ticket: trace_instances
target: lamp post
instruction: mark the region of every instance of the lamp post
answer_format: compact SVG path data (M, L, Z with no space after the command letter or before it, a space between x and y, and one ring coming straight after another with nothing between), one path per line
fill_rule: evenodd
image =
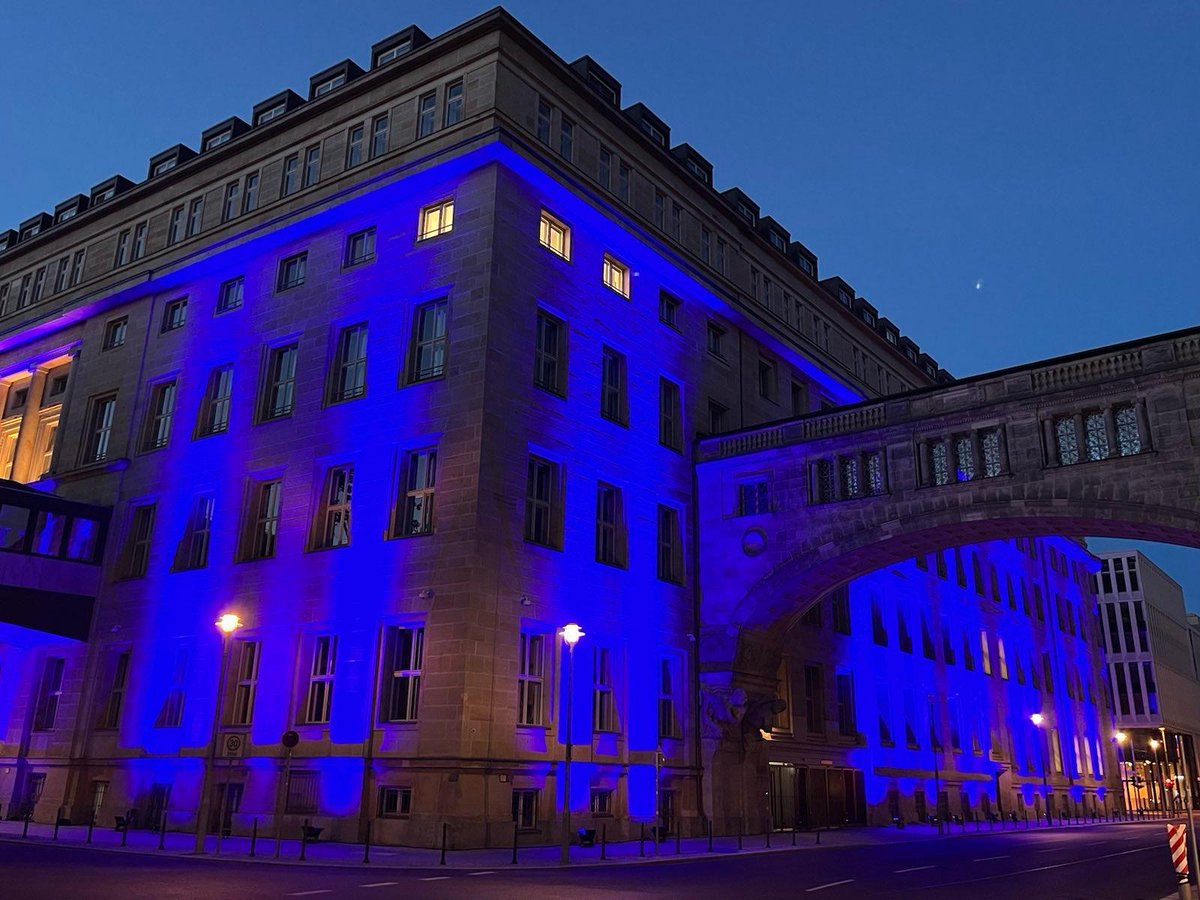
M1123 748L1128 736L1124 731L1119 730L1113 735L1118 745L1118 753L1120 765L1122 790L1124 799L1126 815L1130 812L1130 802L1128 776Z
M1164 770L1161 774L1161 781L1165 784L1170 783L1169 797L1171 809L1171 815L1175 815L1177 811L1179 791L1179 780L1177 768L1177 760L1173 761L1171 757L1171 746L1167 739L1165 726L1159 726L1161 742L1163 749L1163 762Z
M585 633L578 624L572 622L564 626L559 633L568 650L567 683L565 717L565 755L563 779L562 829L560 849L560 862L565 865L569 863L569 855L571 820L570 815L570 773L572 758L572 725L573 675L574 666L573 655L576 644Z
M205 846L206 825L210 803L210 783L213 777L217 743L223 704L223 698L232 634L244 624L236 614L224 613L214 623L222 635L222 653L213 722L208 750L206 756L197 815L195 853L205 853ZM217 824L219 835L223 824L220 820Z
M1050 808L1048 786L1048 740L1042 728L1046 718L1039 712L1031 714L1030 721L1042 734L1042 760L1043 800L1045 807L1045 813L1048 826L1052 824L1052 820Z

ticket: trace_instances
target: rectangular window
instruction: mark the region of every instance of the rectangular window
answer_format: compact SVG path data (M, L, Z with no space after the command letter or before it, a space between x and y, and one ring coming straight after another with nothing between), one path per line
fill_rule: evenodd
M222 433L228 430L230 414L233 368L230 364L213 370L209 377L204 396L202 400L198 419L197 436L205 436Z
M558 549L560 545L559 530L560 512L559 467L550 461L531 455L528 464L525 511L524 537L526 541Z
M454 199L448 199L424 208L420 211L418 240L425 240L452 232L453 227L454 213Z
M681 242L682 222L682 211L681 206L677 203L673 203L671 214L671 236L677 242Z
M303 187L307 188L317 183L320 176L320 168L321 148L320 143L307 148L305 152L305 159L303 177Z
M760 358L758 364L758 390L760 397L772 401L776 399L777 385L777 368L774 361Z
M416 307L410 345L409 384L442 377L446 371L448 300L439 300Z
M381 722L398 722L415 721L418 717L423 657L424 627L394 627L387 628L384 648L385 658L381 696Z
M170 438L170 424L175 415L175 405L176 383L172 380L169 382L161 382L150 387L150 401L146 406L146 417L142 432L142 452L164 448Z
M1134 455L1143 452L1143 442L1136 408L1131 405L1114 407L1114 420L1116 431L1117 450L1120 456Z
M99 462L108 458L116 401L115 394L92 398L89 412L87 432L84 446L83 463Z
M376 229L372 227L352 234L347 239L344 260L344 265L348 267L360 264L371 260L375 258Z
M719 326L712 322L707 322L706 343L708 352L719 359L725 360L724 347L724 342L725 330Z
M539 98L537 111L536 132L538 140L547 145L550 145L551 124L553 109L551 105L543 99Z
M664 194L656 188L654 192L653 213L654 225L660 230L665 231L665 219L666 199Z
M365 396L366 387L367 342L368 330L365 322L341 329L339 335L330 376L329 403L336 403Z
M213 496L196 496L177 550L173 569L177 571L199 569L207 565L215 501Z
M846 737L854 737L857 733L854 703L853 678L850 673L836 675L836 698L838 727L839 735Z
M678 738L680 732L678 718L676 710L675 676L674 667L670 659L662 659L660 665L658 719L659 738Z
M665 378L660 377L659 418L659 443L673 450L682 451L683 443L681 392L679 385Z
M607 190L611 190L612 153L606 148L601 146L599 151L598 166L598 180L601 186Z
M542 725L544 717L544 661L545 635L522 632L520 638L518 669L518 699L517 722L521 725Z
M620 489L600 482L597 489L596 520L596 560L602 563L619 566L625 566L625 552L624 513Z
M44 661L42 676L39 686L33 724L33 731L49 731L55 727L58 710L61 702L65 659L58 657L49 657Z
M600 412L603 417L622 425L627 425L627 394L626 357L611 348L603 347L602 354Z
M678 299L665 292L660 292L659 305L659 318L661 322L674 329L679 330L679 312L681 304Z
M54 292L58 293L66 289L70 268L70 256L65 256L60 259L56 268L54 287ZM3 310L9 289L8 285L3 285L0 289L0 314L3 314Z
M539 233L539 241L541 245L562 258L568 260L570 259L570 228L544 210L540 214Z
M240 208L241 188L241 181L234 181L227 184L225 188L222 210L222 222L228 222L237 216Z
M843 586L835 589L831 597L832 630L837 633L845 635L851 634L850 600L849 587Z
M287 793L285 799L284 812L288 814L313 815L318 811L318 797L320 782L320 772L308 770L292 770L287 783Z
M824 688L822 667L818 665L804 665L805 708L806 728L809 734L822 735L826 733Z
M594 816L611 816L613 813L613 790L608 788L590 788L590 813Z
M1074 417L1068 416L1054 420L1054 430L1056 439L1058 464L1063 465L1073 465L1080 461L1078 438Z
M227 715L231 725L248 725L252 724L261 652L261 643L257 641L240 640L236 642L232 698Z
M204 197L199 197L192 200L189 206L186 237L191 237L197 235L201 230L204 201Z
M678 584L683 583L683 565L682 542L679 509L659 504L657 513L658 525L658 541L657 574L659 579Z
M436 92L428 92L420 97L418 105L417 139L431 135L434 131L436 119Z
M538 811L539 791L530 789L514 789L512 793L512 819L519 831L535 831L538 827Z
M258 205L258 195L260 178L258 172L246 174L244 184L242 214L251 212L257 209Z
M373 118L371 132L370 158L375 159L385 154L388 148L390 123L389 116L384 113Z
M611 652L609 648L597 647L593 649L593 730L602 733L613 733L617 731L617 726L613 680Z
M170 215L167 238L167 242L168 246L175 244L183 238L183 220L185 208L182 204L173 208Z
M148 567L155 516L155 504L150 503L134 506L131 511L122 562L121 578L135 578L145 576Z
M124 695L126 690L131 652L127 650L117 653L113 665L113 672L108 697L98 725L98 729L113 730L119 726L120 718Z
M463 119L464 111L464 82L460 79L448 84L445 89L445 102L444 123L446 127L454 125Z
M83 278L85 258L86 258L86 250L79 250L74 255L72 265L72 271L70 281L71 286L79 284Z
M347 140L347 147L345 168L350 169L360 164L363 160L364 125L360 124L349 129Z
M298 345L294 343L269 349L264 370L264 376L259 408L259 421L268 421L290 416L294 408L296 372L298 353Z
M537 314L533 381L536 386L559 396L565 396L566 367L564 338L565 326L561 321L540 309Z
M243 553L245 559L251 560L271 558L275 555L280 518L282 481L276 479L253 483L249 498L246 535Z
M709 434L716 434L725 431L728 408L710 399L707 403L709 424Z
M629 268L606 253L603 260L603 284L627 299L630 298Z
M631 169L623 162L619 164L618 173L618 197L626 206L630 205L631 199L630 193L631 179Z
M716 261L715 268L722 275L726 274L726 241L718 236L716 244Z
M561 119L559 138L559 151L561 156L570 162L573 158L574 122L564 116Z
M241 307L244 299L244 276L239 276L224 282L220 285L216 307L216 314L228 312Z
M128 316L123 316L106 323L102 345L102 350L110 350L124 345L127 336Z
M124 265L128 262L128 257L131 234L130 229L125 229L118 234L118 239L114 256L114 267L118 268ZM27 281L29 276L26 276Z
M738 486L738 515L745 516L764 514L770 512L769 484L767 478L758 478L742 482Z
M281 190L280 194L281 198L289 196L297 190L299 179L299 169L300 167L298 154L292 154L284 159L281 183Z
M407 818L411 812L412 791L410 787L381 786L379 790L378 818Z
M321 724L328 723L331 715L337 645L337 637L332 635L319 635L312 640L311 655L302 721L306 724ZM297 773L292 774L294 790L294 780Z
M306 275L307 253L305 252L287 257L281 260L279 264L276 287L277 292L279 292L297 287L304 283Z
M186 322L187 306L187 297L171 300L165 306L161 326L160 333L164 333L182 328Z
M434 512L437 460L437 450L430 448L406 453L393 535L400 536L431 534L434 530Z
M350 545L351 507L354 471L352 466L338 466L330 468L326 476L316 523L316 547L323 549Z
M700 255L701 260L707 265L711 265L712 232L706 227L701 226Z

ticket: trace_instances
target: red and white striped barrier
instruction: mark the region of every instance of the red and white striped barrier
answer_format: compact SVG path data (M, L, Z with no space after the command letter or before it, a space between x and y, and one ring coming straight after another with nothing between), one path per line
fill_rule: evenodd
M1186 825L1167 824L1167 830L1170 850L1176 873L1183 879L1187 879L1188 873L1187 838Z

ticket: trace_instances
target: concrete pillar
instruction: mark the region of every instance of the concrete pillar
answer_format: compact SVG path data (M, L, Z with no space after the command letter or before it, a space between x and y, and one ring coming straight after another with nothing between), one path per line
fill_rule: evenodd
M12 475L13 480L25 483L40 474L31 472L36 466L32 458L36 451L36 441L42 402L48 370L44 367L39 367L31 371L31 378L17 442Z

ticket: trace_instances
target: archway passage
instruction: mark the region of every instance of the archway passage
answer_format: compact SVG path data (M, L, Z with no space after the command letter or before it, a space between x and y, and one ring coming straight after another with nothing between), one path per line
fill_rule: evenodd
M1108 536L1200 546L1200 329L1193 329L975 377L956 383L706 440L700 444L698 474L701 503L701 618L706 629L773 630L785 624L834 587L889 564L946 547L1021 536L1082 535Z

